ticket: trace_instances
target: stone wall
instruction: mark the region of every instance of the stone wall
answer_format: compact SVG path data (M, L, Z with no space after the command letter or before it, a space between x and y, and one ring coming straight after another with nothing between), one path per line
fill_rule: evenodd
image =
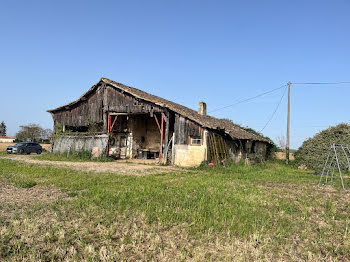
M204 137L202 145L174 145L174 154L175 154L173 163L178 166L191 167L199 166L202 162L203 161L207 159L207 132L205 129L203 136Z
M206 160L206 146L200 145L202 146L181 145L175 145L174 152L175 150L175 162L174 160L175 165L179 166L188 167L192 167L199 166L202 162L202 161Z
M105 149L107 145L108 140L108 136L106 135L99 135L97 136L57 136L53 138L52 145L52 151L56 153L70 152L77 151L89 151L91 152L94 147L101 148Z

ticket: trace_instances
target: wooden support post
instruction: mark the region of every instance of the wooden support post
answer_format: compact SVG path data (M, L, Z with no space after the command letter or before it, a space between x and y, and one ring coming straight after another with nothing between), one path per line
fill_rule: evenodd
M108 121L107 128L108 140L106 150L106 154L108 158L109 156L110 143L110 139L111 123L111 116L112 115L108 114Z
M175 131L172 136L172 157L171 159L172 163L170 164L175 165L175 147L174 149L175 145Z
M162 115L165 121L166 127L165 125L164 141L163 140L164 148L164 156L166 157L165 162L166 164L167 160L168 147L169 139L169 117L168 113L166 116L163 112Z
M107 91L107 87L104 83L102 86L103 90L102 111L103 109L103 129L107 134L108 130L108 102Z
M160 153L160 160L161 160L163 156L162 157L163 149L163 134L164 122L164 118L162 113L161 122L161 132L160 130L161 134L161 138Z
M287 121L287 133L286 150L286 163L289 164L289 160L290 144L290 91L291 83L289 80L288 85L288 98Z

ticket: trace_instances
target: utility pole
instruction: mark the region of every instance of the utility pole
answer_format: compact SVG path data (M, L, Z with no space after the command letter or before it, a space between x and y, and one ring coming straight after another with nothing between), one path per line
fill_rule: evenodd
M290 91L291 83L289 80L288 85L288 102L287 119L287 133L286 150L286 163L289 164L289 160L290 142Z

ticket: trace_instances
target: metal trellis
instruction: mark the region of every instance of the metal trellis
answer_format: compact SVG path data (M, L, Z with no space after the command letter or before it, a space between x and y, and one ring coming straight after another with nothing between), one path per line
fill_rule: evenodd
M344 164L347 166L348 171L350 171L350 162L349 158L350 152L350 147L349 145L341 144L332 144L329 151L325 162L323 168L319 182L319 186L321 185L324 175L325 177L325 183L326 185L328 181L328 177L331 176L331 184L333 184L333 180L335 173L335 169L337 168L338 169L342 187L345 192L346 190L344 184L344 176L345 172L342 172L341 166ZM345 157L346 163L341 162L341 151Z

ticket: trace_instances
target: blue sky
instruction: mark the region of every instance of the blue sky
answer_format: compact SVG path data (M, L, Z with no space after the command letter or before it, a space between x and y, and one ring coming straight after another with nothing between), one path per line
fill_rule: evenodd
M13 135L18 131L19 125L37 123L46 128L52 128L53 123L50 114L45 110L54 108L76 99L102 76L146 91L197 110L199 101L206 101L209 111L278 87L290 81L297 82L350 81L350 2L345 0L323 1L257 1L97 1L0 1L0 87L1 91L0 120L4 120L8 127L8 135ZM330 125L349 121L348 105L350 94L350 84L341 86L292 86L291 109L291 148L297 148L307 138ZM237 106L213 112L214 117L229 118L239 124L259 130L265 125L283 94L283 89L273 93ZM263 133L274 139L286 133L286 96L278 111Z

